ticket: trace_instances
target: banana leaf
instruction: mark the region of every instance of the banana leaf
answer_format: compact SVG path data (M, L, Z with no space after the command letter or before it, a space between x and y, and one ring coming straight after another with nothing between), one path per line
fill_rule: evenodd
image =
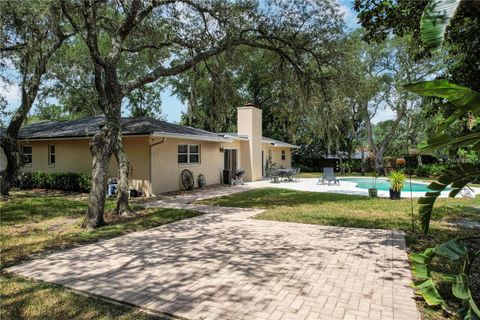
M420 22L421 34L422 39L425 44L437 47L443 42L447 26L449 25L452 18L453 18L460 3L460 0L431 0L425 9Z

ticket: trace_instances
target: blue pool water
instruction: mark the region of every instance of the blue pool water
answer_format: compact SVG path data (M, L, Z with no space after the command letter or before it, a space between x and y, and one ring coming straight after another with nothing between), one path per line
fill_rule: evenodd
M338 180L353 182L357 184L356 187L363 189L367 189L372 188L372 178L341 178ZM424 192L433 191L428 189L426 184L415 183L413 181L411 185L413 190L410 190L410 185L409 181L406 181L404 186L403 191ZM390 187L390 180L378 178L376 182L376 188L381 191L388 191ZM445 190L448 191L452 189L448 188Z

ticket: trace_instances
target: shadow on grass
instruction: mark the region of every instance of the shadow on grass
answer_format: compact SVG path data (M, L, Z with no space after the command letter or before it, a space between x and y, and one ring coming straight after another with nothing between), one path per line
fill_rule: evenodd
M30 255L36 253L41 253L47 251L67 249L78 245L90 243L100 240L120 236L129 233L148 229L176 221L189 218L200 215L202 213L179 209L154 209L127 219L121 219L94 230L81 229L81 219L77 222L60 231L51 231L47 229L32 229L24 233L20 233L1 234L0 239L2 246L1 266L6 267L18 263Z
M309 192L275 188L263 188L234 194L232 195L216 198L204 200L200 202L221 206L242 207L259 207L268 208L280 206L294 206L308 204L321 204L325 202L335 202L339 201L356 202L371 202L377 200L384 201L384 199L374 199L363 196L349 195L330 193Z
M2 319L101 319L122 319L126 320L135 319L160 319L160 318L140 312L138 309L134 309L124 306L115 305L101 300L74 293L59 286L39 281L33 281L10 274L0 273L0 290L2 298L0 302Z
M29 196L28 196L19 198L13 199L0 204L0 209L2 213L1 225L12 225L16 224L37 222L63 216L67 216L71 218L81 216L84 212L87 206L85 202L66 199L62 197Z

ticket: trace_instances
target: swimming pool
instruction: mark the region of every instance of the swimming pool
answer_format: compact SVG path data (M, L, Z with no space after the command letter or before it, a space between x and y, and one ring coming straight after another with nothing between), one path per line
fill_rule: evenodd
M347 181L356 183L356 187L363 189L367 189L372 188L372 178L339 178L340 181ZM404 186L403 191L424 192L428 192L433 190L428 189L426 184L412 182L412 188L410 191L410 184L407 179ZM377 178L376 184L376 188L381 191L388 191L390 187L390 180L382 178ZM446 188L445 191L451 190L450 188Z

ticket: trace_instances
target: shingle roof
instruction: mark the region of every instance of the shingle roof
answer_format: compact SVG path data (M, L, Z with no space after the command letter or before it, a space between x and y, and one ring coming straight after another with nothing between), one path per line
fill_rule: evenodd
M82 137L92 136L98 132L104 121L104 116L96 116L82 119L67 121L43 122L35 123L26 126L21 129L19 135L19 139L34 139L57 138ZM211 132L186 126L181 126L164 121L145 117L138 118L121 118L123 135L139 135L150 134L156 132L189 135L204 137L219 137L216 133Z
M262 137L262 142L265 143L272 144L270 145L280 147L295 148L300 148L299 146L288 143L278 140L273 139L266 137Z

